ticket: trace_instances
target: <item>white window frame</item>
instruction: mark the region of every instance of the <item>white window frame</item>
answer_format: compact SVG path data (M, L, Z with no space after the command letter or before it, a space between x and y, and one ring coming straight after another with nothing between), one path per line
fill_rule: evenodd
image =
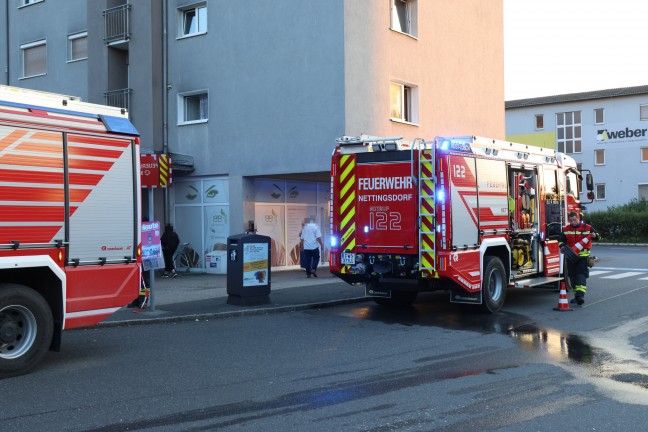
M605 124L605 112L604 108L595 108L594 111L594 124L597 125ZM600 111L601 113L602 120L599 122L597 122L597 112Z
M187 125L204 123L208 122L209 116L209 92L206 90L198 90L200 91L185 92L178 95L178 125ZM206 117L193 120L186 120L187 114L187 98L195 96L200 96L205 94L207 98L207 110Z
M67 40L67 62L69 63L88 59L88 52L87 48L88 36L87 31L82 31L84 32L80 32L68 35ZM73 42L77 40L82 38L86 38L86 53L85 57L72 58L73 48Z
M419 118L419 87L413 84L396 80L392 80L390 83L389 95L390 105L390 120L396 122L409 124L418 126ZM401 113L400 117L393 116L392 109L392 86L398 86L400 89L400 94L399 109Z
M30 6L34 4L43 2L45 0L21 0L20 3L19 8Z
M535 117L535 130L544 130L544 114L536 114ZM540 119L541 126L540 127L538 126L539 122Z
M648 104L644 104L640 105L640 120L643 121L648 121Z
M598 183L594 185L595 199L597 201L602 201L606 200L606 184L604 183ZM603 197L599 197L599 187L603 187Z
M605 149L595 149L594 152L594 157L595 155L594 161L594 165L601 166L601 165L605 165ZM599 163L597 160L597 155L600 154L601 154L603 159L602 163Z
M583 140L582 139L582 111L571 111L569 112L555 113L556 129L556 150L563 153L570 154L578 154L582 153ZM572 151L567 151L569 142L572 144ZM576 120L576 114L580 117L578 123ZM562 139L560 136L560 129L563 133ZM580 149L576 151L577 142ZM562 122L559 120L561 115L563 119ZM569 123L567 123L567 118L570 117ZM570 131L572 137L568 137Z
M186 6L178 9L178 34L177 39L192 37L206 34L208 30L208 14L207 1ZM197 30L194 32L185 32L185 25L187 14L192 11L197 22L196 26ZM204 9L204 25L200 18L201 14L198 12L202 9Z
M414 38L418 38L418 0L390 0L390 29L396 32L410 36ZM399 16L399 8L404 8L404 16ZM405 22L401 22L401 18L405 20Z
M647 197L643 197L641 194L641 187L644 186L648 186L648 183L639 183L638 186L638 193L637 198L640 200L644 199L648 199Z
M648 163L648 147L640 147L640 162L643 163ZM644 160L644 150L646 154L646 158Z
M46 75L47 73L47 40L45 39L44 39L20 45L21 55L21 75L20 79L26 79ZM45 46L44 70L42 73L38 73L31 75L25 75L25 54L27 50L35 48L41 46Z

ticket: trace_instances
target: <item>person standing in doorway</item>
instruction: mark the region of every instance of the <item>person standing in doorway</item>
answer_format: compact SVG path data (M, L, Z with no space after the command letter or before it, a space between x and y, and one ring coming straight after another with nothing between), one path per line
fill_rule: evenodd
M165 266L165 271L162 277L171 277L175 278L177 275L174 264L173 259L174 254L179 244L179 238L173 229L173 225L167 224L164 232L160 239Z
M569 224L563 228L559 241L559 246L568 248L568 250L563 250L567 258L567 272L571 282L573 291L575 297L569 302L581 305L584 303L584 298L587 290L586 283L589 276L588 259L590 255L592 244L592 240L599 239L598 233L592 226L581 221L577 212L571 212L567 215Z
M304 251L305 255L305 270L308 279L312 276L317 277L316 271L320 260L320 246L323 250L322 236L320 228L314 221L314 217L305 219L305 223L301 233L300 249Z

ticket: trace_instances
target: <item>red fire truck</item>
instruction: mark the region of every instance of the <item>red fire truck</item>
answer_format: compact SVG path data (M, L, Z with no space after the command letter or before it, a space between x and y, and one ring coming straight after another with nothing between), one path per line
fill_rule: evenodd
M380 304L410 305L422 291L448 290L451 302L481 305L487 312L496 312L503 306L507 289L559 284L563 278L562 259L557 240L568 213L581 210L580 197L581 174L572 158L549 149L477 137L438 137L431 141L418 139L408 143L397 137L361 137L341 137L332 157L331 186L331 272L346 282L366 284L366 294ZM591 174L586 173L588 198L592 198L593 181Z
M35 367L48 350L60 350L62 329L94 325L137 297L140 285L140 199L139 142L138 133L122 109L80 102L78 98L11 87L0 86L0 378L23 374Z

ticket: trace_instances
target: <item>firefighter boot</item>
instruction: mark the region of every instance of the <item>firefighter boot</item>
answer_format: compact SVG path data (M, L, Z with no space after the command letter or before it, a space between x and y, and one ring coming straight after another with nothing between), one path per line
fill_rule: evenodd
M577 285L579 284L575 285L573 289L574 295L575 296L571 301L571 303L574 303L578 305L583 305L584 303L584 297L587 289L585 285Z
M584 294L581 292L576 292L575 297L572 299L570 301L571 304L583 305L585 301L584 300Z

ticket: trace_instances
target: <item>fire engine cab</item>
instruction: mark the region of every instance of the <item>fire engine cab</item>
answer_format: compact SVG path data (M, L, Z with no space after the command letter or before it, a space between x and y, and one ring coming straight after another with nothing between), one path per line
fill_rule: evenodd
M331 177L331 244L330 267L332 274L351 284L366 283L366 295L383 305L406 305L415 301L420 291L448 290L451 302L481 305L487 312L496 312L503 307L507 289L559 284L563 280L562 259L557 240L569 212L581 210L580 196L581 174L572 158L550 149L472 136L458 137L437 137L429 142L420 138L408 143L397 137L345 137L339 138L332 158ZM585 175L589 199L593 199L593 179L589 172Z

